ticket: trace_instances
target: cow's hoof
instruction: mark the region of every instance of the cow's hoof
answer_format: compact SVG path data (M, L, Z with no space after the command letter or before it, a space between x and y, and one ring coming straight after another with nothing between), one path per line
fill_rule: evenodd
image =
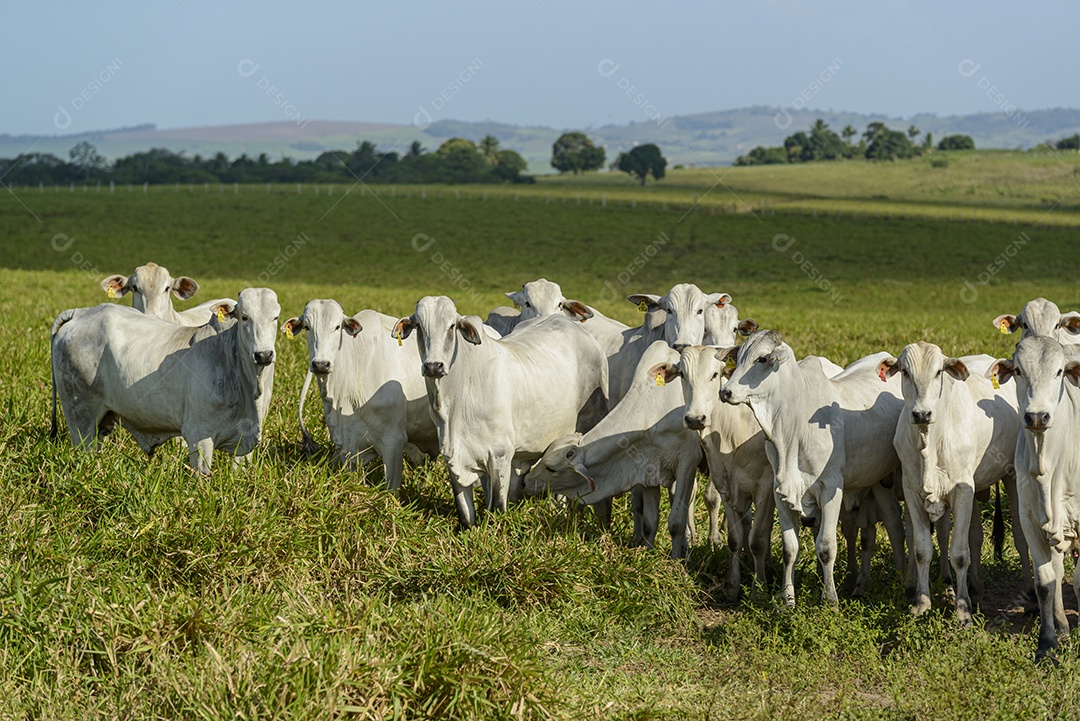
M929 596L923 596L916 598L909 610L912 616L919 617L931 609L931 602Z

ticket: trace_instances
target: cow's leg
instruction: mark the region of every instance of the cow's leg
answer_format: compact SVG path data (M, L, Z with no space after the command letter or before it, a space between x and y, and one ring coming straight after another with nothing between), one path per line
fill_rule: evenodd
M680 535L684 537L687 548L692 545L697 541L697 533L693 510L696 498L697 490L696 478L689 483L689 498L686 500L687 510L686 520L683 531ZM680 493L678 480L669 487L669 504L672 511L674 510L676 503L676 495ZM669 512L669 527L671 523L671 516ZM672 557L675 558L681 557L673 555Z
M912 538L911 545L914 556L915 578L914 593L911 600L910 612L914 615L921 615L931 608L929 577L933 550L931 534L931 521L921 501L919 490L905 484L905 502L912 529ZM948 519L948 512L942 517Z
M1009 504L1009 512L1012 528L1014 545L1019 555L1022 572L1021 603L1029 611L1035 611L1038 607L1038 600L1035 593L1031 557L1026 536L1026 532L1020 518L1020 510L1019 497L1016 478L1014 474L1009 474L1003 479Z
M953 586L954 582L949 557L950 539L954 519L950 517L952 510L948 509L934 524L934 530L936 535L939 552L939 579L948 586Z
M695 491L697 470L697 463L690 464L684 462L679 466L675 480L668 522L668 527L672 542L671 557L679 559L688 557L690 541L697 538L692 533L690 527L692 519L693 500Z
M609 530L611 526L613 498L606 498L591 505L598 522L603 530Z
M1055 617L1055 586L1060 587L1060 581L1057 576L1053 556L1053 549L1049 546L1040 526L1034 519L1029 518L1029 513L1020 513L1023 531L1028 541L1032 559L1035 588L1038 599L1040 618L1038 645L1036 653L1036 660L1044 658L1058 647L1057 619Z
M642 545L650 549L655 547L656 536L658 528L661 488L657 486L641 487L642 503L642 519L641 523Z
M722 500L719 492L711 480L705 482L703 494L706 507L708 511L709 525L709 543L714 546L719 546L720 542L719 521L719 515L722 504Z
M1063 598L1064 563L1064 553L1059 547L1052 549L1053 568L1055 576L1054 591L1054 618L1056 631L1059 637L1066 637L1069 632L1069 625L1064 611Z
M904 526L898 501L894 492L879 484L875 484L871 489L882 521L885 527L892 548L895 566L900 574L904 575L906 562ZM876 530L871 523L871 534L876 534Z
M819 502L820 514L816 544L817 555L821 568L823 585L822 598L825 603L834 607L838 606L838 599L834 577L834 571L837 549L837 528L842 507L842 478L834 478L831 483L826 482Z
M755 591L760 588L763 592L767 588L766 571L766 563L769 555L773 522L774 503L772 490L765 486L764 491L754 503L753 520L749 540L749 547L754 560L755 576Z
M462 529L467 529L476 524L476 512L474 502L474 485L479 479L474 475L459 479L451 475L451 483L458 515L459 523Z
M633 535L631 547L638 547L646 545L644 529L644 517L645 505L643 490L643 486L637 485L631 488L631 505L633 521Z
M852 596L861 596L870 580L872 559L876 549L876 524L874 514L864 507L859 515L860 547L861 551L859 572L856 583L852 591Z
M402 480L404 469L404 449L408 438L404 435L393 434L383 438L376 445L376 451L383 461L385 484L386 488L394 494L398 495Z
M983 542L982 510L977 500L972 505L969 527L968 540L970 567L968 585L973 611L977 608L981 600L983 589L981 578L981 558Z
M972 521L972 508L974 504L974 483L969 479L965 482L957 485L953 491L951 505L953 512L953 530L950 548L950 560L954 574L955 606L957 619L962 628L972 624L972 610L968 584L968 576L970 560L969 539L969 527Z
M729 551L729 570L727 578L725 592L727 600L734 602L738 599L741 587L741 572L740 565L745 536L744 529L749 523L749 509L744 513L730 503L725 503L725 517L728 522L727 544Z
M800 520L799 516L781 499L775 499L780 528L782 533L784 569L781 590L781 598L787 606L793 608L795 604L794 569L799 549L798 531Z
M210 438L203 438L193 441L188 441L189 453L189 465L199 473L203 475L209 475L211 470L214 441Z
M847 577L844 586L845 594L853 595L859 584L858 545L859 524L858 519L858 510L854 509L850 511L842 510L840 517L840 529L846 543ZM868 498L863 502L868 502Z
M486 500L487 510L496 512L506 512L508 508L510 486L513 474L512 467L512 459L510 455L493 453L489 458L487 464L490 477L490 487L491 491Z

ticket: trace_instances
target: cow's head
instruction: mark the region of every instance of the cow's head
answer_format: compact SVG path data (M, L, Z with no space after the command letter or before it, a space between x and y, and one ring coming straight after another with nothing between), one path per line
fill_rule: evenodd
M356 318L346 316L340 305L336 301L318 299L307 302L302 316L287 320L282 326L282 331L291 338L302 332L306 333L306 339L309 351L310 371L318 375L326 375L332 371L339 349L363 330Z
M747 403L762 395L774 381L773 379L783 366L794 364L794 355L791 349L784 343L780 334L772 330L761 330L754 332L740 348L733 347L722 349L719 353L726 362L728 356L737 353L737 364L720 393L721 401L732 404Z
M921 426L936 422L938 418L938 406L943 390L943 384L958 381L963 382L969 377L969 371L961 359L947 357L937 345L920 341L905 347L898 358L886 358L878 365L878 373L883 381L897 373L901 374L902 391L910 423Z
M655 379L656 385L665 385L678 378L682 378L682 386L685 402L683 423L689 430L702 431L707 425L725 379L730 373L727 362L728 350L707 346L699 346L684 348L677 363L660 363L649 369L648 376Z
M523 285L522 291L506 293L508 298L521 308L521 319L525 320L562 313L574 320L583 321L593 317L593 311L580 301L565 299L559 284L541 278Z
M445 296L426 296L418 301L413 315L399 320L392 331L394 337L400 339L407 338L413 330L417 330L422 364L422 374L426 377L437 379L447 375L457 357L459 336L469 344L481 345L483 333L481 320L475 316L464 317L459 314L453 301Z
M718 337L712 339L724 344L734 344L734 337L727 343L725 325L734 328L737 324L737 311L733 314L721 311L731 302L731 297L725 293L704 294L695 284L677 284L666 295L636 294L627 297L629 301L652 312L665 311L664 332L666 341L675 351L691 345L699 345L704 342L706 333L706 312L715 313L716 317L709 322Z
M275 345L280 309L275 292L268 288L247 288L240 292L237 302L229 309L229 303L218 304L210 310L219 317L228 316L236 319L240 358L249 358L256 366L270 366L275 360Z
M595 490L595 486L584 464L581 433L574 433L557 439L548 446L540 460L536 462L524 479L525 492L529 495L561 494L573 497L583 496Z
M1039 433L1052 427L1060 400L1066 391L1064 385L1067 381L1074 386L1080 385L1080 361L1068 359L1060 343L1052 338L1034 336L1022 339L1017 345L1012 359L998 359L987 371L987 377L995 376L1003 383L1015 378L1019 411L1022 424L1027 431Z
M1072 337L1080 334L1080 313L1073 311L1062 314L1055 303L1039 296L1025 304L1019 315L1001 315L993 320L995 328L1004 333L1014 333L1018 330L1022 332L1022 338L1037 336L1054 338L1062 342L1072 342Z
M172 305L169 293L181 300L188 300L199 290L199 285L189 277L172 278L167 269L151 262L137 268L131 276L111 275L101 281L101 288L111 297L121 297L132 292L132 307L148 315L164 319L171 319Z

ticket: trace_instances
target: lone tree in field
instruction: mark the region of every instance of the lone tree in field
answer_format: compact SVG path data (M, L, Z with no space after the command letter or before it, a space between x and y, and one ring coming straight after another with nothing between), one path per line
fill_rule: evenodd
M91 176L105 169L107 164L106 160L98 152L95 146L87 141L83 141L70 148L69 155L72 165L82 173L85 180L89 180Z
M865 157L869 160L892 160L910 158L916 156L916 150L907 135L903 132L890 129L881 122L872 122L868 126L863 136L866 142Z
M603 167L606 157L603 147L596 147L593 143L583 132L571 132L561 135L554 144L551 165L561 173L570 172L575 174Z
M974 141L970 136L961 134L947 135L938 143L938 149L943 151L958 150L975 150L975 145Z
M667 159L663 157L658 147L654 144L647 144L637 146L627 153L620 153L615 162L615 167L619 170L635 176L639 179L641 186L645 185L647 176L651 173L657 182L664 177Z

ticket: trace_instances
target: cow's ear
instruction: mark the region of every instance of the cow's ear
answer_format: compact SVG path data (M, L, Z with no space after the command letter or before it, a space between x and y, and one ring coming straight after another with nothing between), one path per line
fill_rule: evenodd
M351 337L355 337L363 330L362 326L355 317L347 317L343 319L341 326L343 331Z
M410 316L399 319L392 330L391 336L399 341L408 338L415 326L415 321L413 316Z
M887 378L896 374L900 369L898 361L896 358L889 356L881 361L877 368L878 375L882 382L887 382Z
M730 295L726 293L712 293L706 297L706 302L713 304L719 308L723 308L732 300Z
M115 274L107 277L101 281L101 286L110 298L119 297L123 297L126 293L130 291L129 279L125 276Z
M523 309L525 305L526 301L525 293L522 291L504 293L512 302L516 308Z
M673 381L681 376L681 372L678 366L665 362L653 366L647 373L647 377L651 379L656 379L656 385L664 385Z
M1073 386L1080 386L1080 361L1073 360L1066 362L1064 368L1064 375Z
M718 348L715 353L716 360L724 364L723 376L729 379L735 368L737 357L738 345L724 348Z
M281 330L287 337L292 338L305 330L305 326L301 317L296 317L288 319L282 326Z
M758 328L757 322L752 319L747 319L740 322L736 327L736 332L742 336L748 336L755 332Z
M480 331L479 324L474 323L471 318L462 317L458 320L457 327L463 338L469 343L473 345L481 345L483 333Z
M1076 335L1080 334L1080 313L1074 311L1063 314L1060 323L1061 328L1071 335Z
M969 371L965 364L958 358L947 358L944 362L944 371L952 378L959 381L965 381L969 376Z
M1015 367L1012 359L997 359L988 369L985 374L985 377L992 378L996 377L1000 384L1006 382L1015 375Z
M1001 333L1012 333L1020 329L1020 326L1015 315L1005 314L1006 315L1001 315L994 319L993 324Z
M560 305L561 308L571 319L583 322L593 317L593 311L584 304L579 301L573 300L563 300Z
M635 294L627 296L627 300L644 312L646 311L650 312L660 310L659 300L660 296L649 294Z
M211 306L210 311L220 321L227 317L236 318L236 312L237 302L230 299L225 299Z
M174 296L181 300L188 300L198 291L199 285L191 278L186 276L182 276L173 280L171 289Z

